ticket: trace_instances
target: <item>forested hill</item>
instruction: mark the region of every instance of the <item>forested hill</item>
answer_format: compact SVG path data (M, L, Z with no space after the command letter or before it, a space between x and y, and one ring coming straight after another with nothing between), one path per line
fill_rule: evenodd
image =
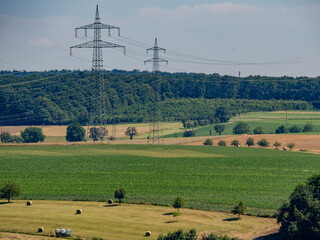
M106 102L109 122L114 118L118 121L148 121L153 114L155 93L159 86L162 103L161 108L163 120L177 120L182 118L193 119L209 119L218 107L226 107L233 114L251 111L259 111L293 109L312 109L311 102L315 105L320 102L320 77L316 78L301 77L297 78L287 77L269 77L253 76L242 78L229 76L177 73L161 73L153 74L146 72L133 71L129 72L116 70L109 72L105 71L102 76L105 80ZM47 124L65 124L76 119L83 123L87 120L87 115L95 87L95 73L86 71L64 71L34 72L10 72L4 71L0 72L0 125Z

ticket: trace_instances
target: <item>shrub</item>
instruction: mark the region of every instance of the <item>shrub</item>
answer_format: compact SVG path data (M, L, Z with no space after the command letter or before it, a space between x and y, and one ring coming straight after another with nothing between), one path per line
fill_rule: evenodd
M240 215L243 214L245 214L246 210L246 206L245 205L241 200L234 208L231 212L233 214L238 214L238 219L240 219Z
M103 141L104 137L108 135L108 130L104 127L92 127L91 129L90 127L89 133L89 137L92 138L93 141L97 141L99 140Z
M266 139L262 139L258 141L257 144L263 148L264 147L269 147L269 143Z
M239 122L233 129L233 134L242 134L249 133L250 131L250 129L248 123L244 122Z
M18 196L22 193L21 192L19 185L14 182L7 182L0 190L0 198L4 198L8 200L9 203L12 197Z
M287 147L290 148L291 151L295 146L295 143L291 142L287 144Z
M264 134L265 133L262 127L261 126L259 126L257 127L253 130L254 135L255 134Z
M162 234L158 236L158 240L196 240L197 238L197 234L195 229L192 229L188 231L190 232L184 232L183 230L179 230L175 232L169 233L166 235Z
M222 140L221 139L218 143L218 146L226 146L226 141Z
M246 144L248 147L256 145L255 144L254 139L250 137L249 137L246 142Z
M191 130L190 131L186 131L183 133L183 137L194 137L195 136L195 132Z
M311 240L320 239L320 208L319 204L320 198L320 174L315 174L307 179L306 183L299 184L294 190L289 199L289 202L284 203L279 210L277 221L279 223L281 223L280 232L283 236L283 239L296 239Z
M296 125L295 125L291 127L290 126L289 131L291 133L295 133L302 132L302 129Z
M116 190L114 195L115 197L115 198L119 199L119 203L121 203L121 201L125 196L126 193L124 189L122 188Z
M279 146L282 146L280 145L282 144L276 141L276 142L272 145L276 147L277 150Z
M29 127L22 131L21 132L21 136L24 142L27 143L32 143L43 142L46 137L43 133L41 128L35 127Z
M1 132L0 137L1 142L4 143L8 143L12 142L12 137L10 133L11 132L5 131L3 132Z
M231 143L232 146L234 146L238 147L240 144L241 143L237 140L233 140Z
M85 141L85 131L83 127L78 123L74 122L74 123L69 124L67 128L66 139L68 142Z
M177 211L172 213L173 217L173 218L177 218L182 215L181 214L181 213Z
M203 145L208 146L212 146L213 144L213 143L212 139L206 139L206 140L203 144Z
M283 125L282 125L278 127L275 132L276 134L287 133L288 133L288 131L287 127L286 127Z
M178 212L179 210L179 209L183 207L185 203L183 199L182 198L178 196L174 201L173 205L172 206L176 209L177 209Z
M303 131L304 132L312 132L313 131L313 127L312 123L308 123L304 126Z

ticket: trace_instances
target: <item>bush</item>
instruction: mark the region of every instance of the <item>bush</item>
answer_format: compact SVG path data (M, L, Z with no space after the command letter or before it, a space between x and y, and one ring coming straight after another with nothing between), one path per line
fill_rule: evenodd
M66 140L69 142L85 141L85 131L83 127L78 123L74 122L67 126Z
M278 127L275 132L276 134L287 133L288 133L288 131L287 127L286 127L283 125L282 125Z
M222 140L221 139L218 143L218 146L226 146L226 141Z
M308 178L307 182L299 185L295 188L289 199L289 202L284 203L279 210L279 213L277 218L277 222L281 223L280 232L283 236L284 239L289 239L291 240L296 239L311 240L320 239L320 207L319 203L320 199L320 174L315 174L309 178Z
M257 144L263 148L264 147L269 147L269 143L266 139L262 139L258 141Z
M175 232L169 233L166 235L162 234L158 236L158 240L196 240L197 238L197 234L195 229L192 229L188 231L190 232L184 232L183 230L179 230Z
M233 140L231 143L232 146L234 146L238 147L240 144L241 143L237 140Z
M289 128L289 130L290 133L297 133L302 132L302 128L301 128L296 125L295 125Z
M206 140L203 144L203 145L208 146L212 146L213 144L213 143L212 139L206 139Z
M4 143L8 143L12 142L12 137L10 133L11 132L5 131L3 132L1 132L0 137L1 142Z
M276 142L272 145L276 147L277 150L279 146L282 146L280 145L282 144L276 141Z
M93 141L97 141L99 140L103 141L104 137L108 135L108 130L104 127L92 127L91 129L90 127L89 133L89 137L93 139Z
M239 122L233 129L233 134L242 134L249 133L250 131L250 129L248 123L244 122Z
M179 210L179 209L183 207L185 203L183 199L182 198L178 196L175 200L172 206L177 209L178 212Z
M290 148L291 151L295 146L295 143L291 142L287 144L287 147Z
M24 142L27 143L32 143L43 142L46 137L43 133L41 128L35 127L29 127L22 131L21 132L21 136Z
M195 132L191 130L190 131L186 131L183 133L183 137L194 137L195 136Z
M255 144L254 139L250 137L249 137L246 142L246 144L248 147L256 145Z
M313 131L313 127L312 123L308 123L304 126L303 131L304 132L312 132Z
M11 198L17 196L18 196L22 193L21 192L19 185L14 182L7 182L0 190L0 198L3 198L8 200L9 203L11 199Z
M255 134L264 134L265 133L262 127L261 126L259 126L257 127L253 130L254 135Z

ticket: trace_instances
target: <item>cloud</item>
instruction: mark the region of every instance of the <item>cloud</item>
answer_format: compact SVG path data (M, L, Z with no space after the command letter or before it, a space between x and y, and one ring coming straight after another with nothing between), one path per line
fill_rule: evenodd
M31 39L33 40L28 40L27 43L29 46L38 47L47 47L53 45L53 43L51 41L44 37L40 37L42 38Z

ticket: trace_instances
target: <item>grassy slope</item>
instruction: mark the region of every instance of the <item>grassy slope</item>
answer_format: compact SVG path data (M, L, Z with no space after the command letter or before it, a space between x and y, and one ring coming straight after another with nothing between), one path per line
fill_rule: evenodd
M9 180L16 181L21 185L23 193L22 198L33 199L64 199L105 200L112 197L116 188L123 187L127 190L127 201L139 201L162 204L171 204L174 198L179 195L185 199L188 207L195 207L203 209L210 209L227 210L241 200L251 207L250 212L258 212L262 210L277 209L297 184L303 181L320 167L319 155L259 149L194 146L163 146L141 145L86 145L82 146L22 146L0 147L0 185Z
M237 122L244 121L248 123L250 127L251 132L253 132L254 128L260 126L264 129L265 133L275 133L275 129L282 125L286 125L286 112L258 112L256 113L252 113L244 114L240 116L234 117L230 119L230 123L226 124L226 128L222 135L233 135L232 131ZM303 129L304 125L308 123L312 123L314 127L314 132L310 133L297 133L300 134L320 134L320 112L318 111L311 112L297 111L288 112L288 127L295 125L297 125ZM197 128L195 131L196 136L209 136L209 129L213 130L212 131L212 135L218 135L214 130L214 125L215 124ZM182 132L177 133L177 137L182 137ZM164 136L167 137L174 137L174 134Z
M258 234L278 227L275 219L269 219L245 216L239 221L232 221L234 217L233 215L226 213L206 212L197 210L181 209L182 214L176 222L170 214L175 210L171 207L164 207L145 205L133 205L123 204L119 206L115 204L112 206L97 202L39 201L33 201L33 206L26 206L24 201L15 201L10 204L1 204L0 219L1 223L0 227L0 231L14 231L35 234L37 230L40 226L44 228L44 234L49 235L53 233L56 228L68 228L72 230L72 236L90 238L97 237L105 239L126 239L130 240L139 239L143 239L146 231L151 231L152 236L147 239L156 239L160 233L165 233L179 229L189 230L191 228L196 228L198 233L212 231L233 236L247 237L251 239ZM80 208L84 212L80 215L76 215L75 211Z

